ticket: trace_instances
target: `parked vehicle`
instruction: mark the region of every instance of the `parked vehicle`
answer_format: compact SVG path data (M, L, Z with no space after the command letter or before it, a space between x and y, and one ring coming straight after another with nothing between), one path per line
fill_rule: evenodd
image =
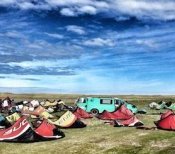
M105 110L109 112L112 112L116 110L120 105L125 104L127 108L131 110L134 113L138 112L137 111L137 107L135 105L128 103L125 101L121 99L117 98L103 98L91 97L88 97L84 98L78 98L76 102L76 105L81 108L87 112L89 112L95 115L101 113Z

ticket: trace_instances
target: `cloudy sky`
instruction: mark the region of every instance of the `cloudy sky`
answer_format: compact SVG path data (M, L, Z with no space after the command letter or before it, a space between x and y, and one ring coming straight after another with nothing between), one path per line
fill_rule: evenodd
M0 0L0 91L7 92L22 92L69 93L104 94L174 94L175 90L175 0Z

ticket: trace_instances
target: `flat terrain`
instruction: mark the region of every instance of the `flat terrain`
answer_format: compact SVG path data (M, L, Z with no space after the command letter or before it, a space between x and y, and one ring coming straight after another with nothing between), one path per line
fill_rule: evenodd
M94 118L93 119L83 120L87 125L87 128L77 129L63 129L66 137L62 139L51 141L26 144L12 143L0 143L0 154L27 154L36 153L51 154L58 153L62 154L73 153L82 154L95 153L118 154L116 153L128 154L132 154L136 153L143 154L148 153L171 154L175 154L175 132L171 131L155 130L139 130L141 129L123 127L117 128L104 124L104 122ZM134 95L124 96L111 96L122 98L138 106L138 108L146 108L149 114L145 115L136 115L142 121L143 121L146 127L151 127L155 126L153 122L159 119L159 113L166 110L157 111L153 110L149 110L147 107L150 102L155 101L157 102L161 100L167 101L171 100L171 101L175 102L175 96L136 96ZM5 96L9 96L17 101L22 100L26 100L37 99L42 100L47 98L51 100L56 99L60 99L64 100L68 104L73 104L76 98L82 95L58 95L36 94L38 95L30 94L17 95L11 94L0 94L0 98L4 98Z

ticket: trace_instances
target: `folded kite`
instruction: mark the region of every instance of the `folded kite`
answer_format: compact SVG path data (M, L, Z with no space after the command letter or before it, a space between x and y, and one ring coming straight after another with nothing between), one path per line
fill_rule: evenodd
M68 111L62 115L58 120L54 121L50 119L48 119L49 122L59 127L64 128L81 128L86 127L86 123L85 125L82 121L78 120L78 119L72 112Z
M116 111L112 112L105 111L101 113L98 117L99 119L104 120L126 120L134 116L134 115L128 108L127 109L125 105L121 105L120 108L119 107Z
M161 115L160 120L159 120L155 122L154 122L157 127L157 128L167 130L171 130L175 131L175 115L173 111L170 110L166 112Z
M76 109L73 113L76 117L80 119L81 118L86 119L94 117L92 116L88 113L82 109L80 108L76 108Z
M24 116L19 119L18 119L16 123L10 127L6 129L2 130L0 130L0 141L13 142L28 142L43 141L47 140L56 139L64 137L64 133L60 131L58 131L54 125L50 124L44 120L36 129L33 129L31 125L28 121L26 117Z

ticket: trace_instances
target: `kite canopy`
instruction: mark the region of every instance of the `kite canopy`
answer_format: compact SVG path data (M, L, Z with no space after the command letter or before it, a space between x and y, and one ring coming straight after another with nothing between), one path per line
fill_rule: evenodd
M135 116L132 117L126 120L118 121L120 120L115 120L114 123L114 127L123 126L135 127L136 126L141 126L144 124Z
M125 105L121 105L119 109L116 110L118 111L113 112L109 112L105 111L98 116L99 119L106 120L125 120L130 118L134 115L128 108L127 109Z
M45 108L41 106L38 106L34 111L30 111L28 107L24 107L22 111L22 114L25 115L31 115L32 118L34 118L34 116L38 116L43 118L46 119L53 118L54 116L50 114L46 111L45 112Z
M0 114L0 123L5 120L5 117L4 116Z
M173 114L175 113L171 110L168 110L168 111L162 114L161 115L160 119L163 119L167 117L172 114Z
M24 107L23 108L21 112L22 114L27 115L33 115L38 116L43 112L46 110L41 106L39 106L33 111L32 111L27 107L26 106Z
M167 111L167 112L162 114L159 121L155 122L155 125L160 129L171 130L175 130L175 115L173 111Z
M5 124L6 118L2 115L0 113L0 129L5 128L6 124L6 122Z
M130 111L132 110L130 110L124 105L122 105L117 111L113 112L108 112L106 111L101 114L98 118L99 118L103 120L113 120L113 121L109 123L111 124L115 127L127 126L132 127L137 126L141 126L144 124Z
M175 103L173 103L170 101L171 102L167 102L165 105L165 107L166 109L175 110Z
M48 100L44 101L46 102L42 102L42 106L47 107L52 107L57 105L58 103L58 102L54 100L53 102L52 102Z
M101 113L98 117L99 119L104 120L114 120L118 118L116 116L115 118L114 112L111 112L105 111Z
M92 116L88 113L82 109L78 107L77 109L76 107L76 109L73 113L77 118L82 119L80 118L86 119L94 117Z
M35 132L42 137L50 139L60 138L64 137L64 133L58 130L55 125L49 123L47 122L49 121L45 120L43 121L42 121L39 127L35 129Z
M62 115L59 119L55 121L48 119L49 122L53 124L62 128L81 128L86 127L86 123L85 125L82 121L78 120L78 119L72 112L68 111Z
M150 103L149 106L152 110L153 109L159 110L164 108L165 106L165 102L162 101L158 103L154 102Z
M19 114L15 112L15 113L12 114L6 117L7 121L11 124L12 124L17 121L20 117L20 115Z
M159 103L153 102L149 104L149 107L152 109L161 110L159 109L164 109L175 110L175 103L173 103L170 101L166 103L167 102L161 101Z
M21 142L25 142L25 141L27 142L34 139L34 134L32 129L29 123L25 117L23 117L19 119L15 124L8 128L0 131L0 141L4 141Z
M46 111L45 111L41 113L40 112L40 117L43 117L45 119L54 118L54 116Z
M53 139L56 139L64 137L64 135L62 132L56 131L55 125L49 124L45 121L43 121L41 125L37 128L34 130L31 125L28 121L25 116L24 116L19 119L18 120L15 124L8 128L3 130L0 130L0 141L13 142L30 142L41 141Z

